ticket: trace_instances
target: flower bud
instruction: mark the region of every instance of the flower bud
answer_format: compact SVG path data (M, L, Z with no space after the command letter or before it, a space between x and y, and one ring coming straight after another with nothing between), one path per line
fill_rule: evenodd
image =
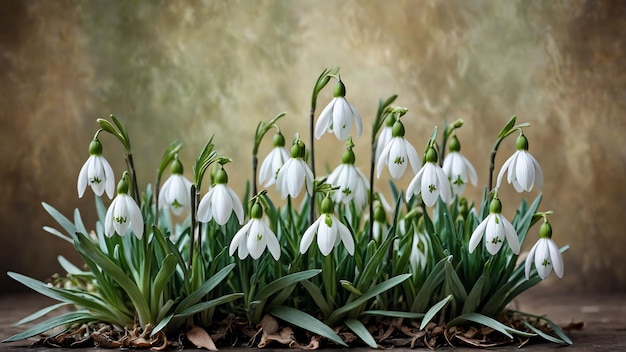
M490 208L489 206L490 212L490 213L495 214L500 214L502 211L502 206L500 200L497 198L493 198L490 203Z
M346 93L346 89L345 86L342 81L339 80L336 85L334 91L334 97L345 97Z
M222 168L221 168L217 170L217 171L214 178L214 184L227 184L228 182L228 176L224 169Z
M519 150L528 150L529 147L527 138L522 134L520 134L517 139L516 142L516 149Z
M273 140L273 147L284 147L285 145L285 139L282 133L278 132L274 135Z
M263 215L263 208L261 204L258 201L253 204L250 214L251 218L257 219L261 219Z
M545 238L550 239L552 236L552 230L551 226L549 222L545 221L541 226L539 230L539 237L541 238Z
M344 152L342 158L342 163L345 164L349 164L353 165L355 162L355 155L351 148L347 148Z
M401 121L399 120L398 120L394 122L392 129L392 137L404 137L405 133L405 129Z
M94 138L90 143L89 146L89 155L102 155L102 146L101 142L97 139Z
M386 213L383 206L379 204L377 204L374 209L374 221L377 222L382 223L386 222Z
M453 134L450 139L448 143L450 152L460 152L461 148L460 142L455 134Z
M118 183L117 188L117 194L128 194L128 185L123 176Z
M437 153L434 148L430 147L429 147L426 153L424 161L427 162L437 163L438 159Z
M184 170L183 172L184 169L181 162L177 159L175 159L172 163L171 167L170 168L172 174L179 175L183 174Z
M326 196L322 201L320 208L321 208L321 213L324 214L330 214L334 213L334 207L332 199L328 196Z

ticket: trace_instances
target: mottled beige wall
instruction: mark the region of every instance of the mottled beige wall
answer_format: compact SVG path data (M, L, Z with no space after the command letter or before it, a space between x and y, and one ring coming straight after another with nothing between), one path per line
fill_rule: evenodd
M495 134L513 113L533 125L526 131L532 151L543 166L546 180L542 210L555 210L552 220L556 242L573 246L566 256L566 278L542 284L557 289L625 290L626 268L621 253L626 244L620 221L626 208L624 180L626 151L621 142L626 125L626 8L622 1L296 1L171 1L165 2L87 1L53 1L23 2L0 0L0 113L2 138L0 184L4 200L0 205L1 234L0 272L17 271L43 279L59 269L55 259L59 253L75 258L71 246L42 231L41 226L54 224L39 205L44 200L68 214L76 207L84 208L88 224L93 222L92 195L78 200L75 188L76 175L87 154L87 145L97 127L94 119L114 113L129 127L142 183L151 182L160 153L174 138L186 143L182 155L188 172L197 153L213 133L220 152L235 161L228 167L232 185L241 191L249 173L251 137L259 119L268 119L282 111L289 113L280 125L289 141L297 131L305 136L311 88L322 68L340 66L349 98L367 122L363 137L357 140L357 160L365 169L370 127L379 98L399 94L397 104L411 109L404 119L411 142L421 150L433 127L444 119L464 118L466 126L458 132L465 152L478 168L481 186L487 182L488 156ZM330 136L317 143L319 169L339 163L341 144ZM119 147L110 136L103 137L105 154L120 174L123 164ZM505 213L511 215L520 195L504 191ZM503 144L497 168L514 149L512 139ZM19 288L2 273L0 291ZM320 95L320 109L331 96L330 88ZM263 145L262 154L269 149L269 140ZM482 190L469 190L476 197Z

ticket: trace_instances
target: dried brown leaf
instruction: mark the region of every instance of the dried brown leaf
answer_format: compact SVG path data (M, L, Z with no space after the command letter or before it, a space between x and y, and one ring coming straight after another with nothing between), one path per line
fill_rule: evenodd
M201 348L205 348L212 351L216 351L218 350L209 334L205 330L201 328L196 326L192 326L192 328L186 332L186 336L189 341L193 343L196 347Z

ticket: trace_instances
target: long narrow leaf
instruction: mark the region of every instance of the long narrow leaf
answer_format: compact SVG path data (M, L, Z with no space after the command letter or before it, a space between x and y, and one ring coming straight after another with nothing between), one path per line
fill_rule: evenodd
M468 313L455 318L450 321L447 325L449 327L460 325L465 322L469 321L483 325L491 328L503 334L511 339L514 337L510 333L514 333L517 335L527 337L532 337L537 335L535 334L527 333L510 327L505 325L494 319L478 313Z
M46 331L50 330L59 326L73 323L89 321L93 319L93 316L87 311L77 311L75 312L69 312L50 319L40 323L21 333L12 336L2 341L3 342L12 342L22 340L42 333Z
M290 307L282 306L271 307L269 313L280 319L299 327L324 337L344 347L348 347L346 343L329 327L317 319L306 313Z
M356 319L347 319L345 322L346 326L351 330L364 342L370 347L375 349L378 347L376 342L370 333L367 329L363 324L363 323Z
M186 317L200 312L205 311L218 305L226 303L237 299L243 296L243 293L233 293L205 302L198 303L194 305L175 315L175 317Z
M368 310L363 312L359 315L364 316L377 316L392 317L412 319L422 319L425 314L421 313L417 313L401 311L376 310L375 310Z
M14 326L18 326L35 320L61 307L68 305L68 303L59 303L44 308L24 318L13 324L11 325Z
M49 204L42 202L43 207L67 233L71 235L76 232L76 227L70 220Z
M307 291L315 303L322 313L323 317L328 317L332 313L330 306L324 297L319 287L307 280L299 281Z
M426 326L435 316L442 309L453 299L453 295L448 295L447 297L442 300L431 307L425 314L420 326L420 330L423 330Z
M319 269L312 269L314 270L309 270L298 272L284 276L271 282L271 283L263 287L258 293L255 299L260 300L266 299L273 294L278 291L284 289L290 285L295 284L303 280L307 280L319 274L322 271Z
M207 294L221 282L225 279L235 266L235 264L230 264L224 268L214 275L195 291L185 298L181 302L177 307L177 312L179 313L185 310L198 302Z

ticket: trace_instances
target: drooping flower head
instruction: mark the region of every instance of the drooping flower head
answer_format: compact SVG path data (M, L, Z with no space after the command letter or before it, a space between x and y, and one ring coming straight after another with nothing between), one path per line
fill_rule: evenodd
M472 253L484 237L485 246L488 252L493 255L497 254L501 247L505 238L513 253L519 254L520 248L519 238L515 229L511 223L501 214L502 208L500 200L494 196L490 203L490 213L478 226L472 233L469 243L469 251Z
M546 221L541 226L539 232L540 239L538 241L531 249L525 261L525 274L527 281L530 277L531 267L534 261L537 272L541 279L547 278L553 269L556 274L559 278L563 278L564 266L562 256L557 246L551 238L552 234L552 229L550 223Z
M452 188L453 194L461 196L463 193L467 183L469 181L475 186L477 183L477 174L471 162L464 156L460 152L461 146L457 137L453 134L449 141L449 152L443 162L443 170L448 177Z
M413 234L413 239L412 250L409 259L412 268L414 273L419 270L423 271L425 269L428 262L428 258L430 255L430 240L426 232L422 230L414 229Z
M181 162L177 158L172 162L171 169L172 174L164 183L159 193L159 209L168 208L176 215L180 215L186 209L190 209L191 199L191 190L192 184L183 174L183 167Z
M349 103L345 97L346 93L346 88L342 81L339 79L334 91L334 97L321 113L315 127L315 138L320 139L323 133L327 131L334 133L339 140L344 140L349 134L353 120L356 125L357 132L357 136L361 136L362 124L360 116L354 107Z
M262 220L263 212L262 206L259 202L255 202L251 210L251 220L241 228L234 236L229 248L229 253L231 257L238 248L238 257L243 260L249 254L254 259L258 259L267 247L275 260L279 260L281 252L279 243L275 235L266 223Z
M434 205L439 197L446 203L449 203L452 198L451 187L447 176L437 162L438 158L434 148L429 147L426 153L425 159L425 163L410 183L407 189L406 200L409 201L414 194L421 194L423 202L429 207Z
M390 142L392 138L392 134L393 126L396 120L395 116L393 114L389 114L385 119L384 126L381 130L378 136L377 144L376 148L375 161L378 161L382 152L386 145Z
M350 137L347 139L346 148L342 157L342 163L328 176L327 183L339 188L333 195L334 201L346 204L353 200L356 204L362 208L366 206L368 201L368 196L369 184L367 178L359 168L354 165L355 161L355 155L352 149L354 146Z
M387 165L390 175L395 179L401 178L406 170L407 164L410 164L414 172L417 173L421 164L419 157L414 147L404 138L405 130L402 122L398 119L394 124L392 130L392 137L389 143L382 149L377 165L377 176L379 179L385 163Z
M108 208L105 218L105 235L110 238L116 233L121 236L126 235L129 231L133 232L137 239L141 239L144 231L144 223L142 214L140 208L132 197L128 195L128 185L124 177L119 182L117 188L117 195Z
M107 196L111 199L113 198L115 189L115 183L113 170L107 160L102 156L102 144L95 136L89 146L89 157L80 170L77 183L77 187L79 198L82 198L88 184L96 195L100 196L106 191Z
M226 224L234 211L240 224L243 224L244 217L244 213L242 204L235 192L227 185L228 181L228 177L226 172L222 167L217 171L214 179L215 183L209 191L202 199L199 204L197 212L197 219L201 222L205 223L214 219L217 224L222 225Z
M326 256L332 251L333 247L342 242L346 248L347 252L353 256L355 246L354 241L350 232L346 226L338 220L334 213L334 207L332 199L327 195L321 203L321 216L304 232L300 245L300 251L303 255L308 249L312 243L314 236L317 235L317 244L322 255Z
M507 182L513 185L517 192L530 191L535 184L540 191L542 189L544 180L542 170L539 164L533 156L528 151L528 141L523 133L517 138L516 145L516 151L503 165L498 175L496 187L499 188L504 174L508 169Z
M302 142L297 135L296 138L291 149L291 156L279 170L276 181L276 187L283 200L289 195L294 198L298 196L301 190L303 185L305 185L307 193L311 196L313 188L313 174L307 163L303 159L305 152L305 144Z
M259 173L259 183L264 185L264 187L269 187L276 182L277 175L279 170L290 157L289 151L285 147L285 140L283 136L279 131L273 136L273 148L262 163Z

